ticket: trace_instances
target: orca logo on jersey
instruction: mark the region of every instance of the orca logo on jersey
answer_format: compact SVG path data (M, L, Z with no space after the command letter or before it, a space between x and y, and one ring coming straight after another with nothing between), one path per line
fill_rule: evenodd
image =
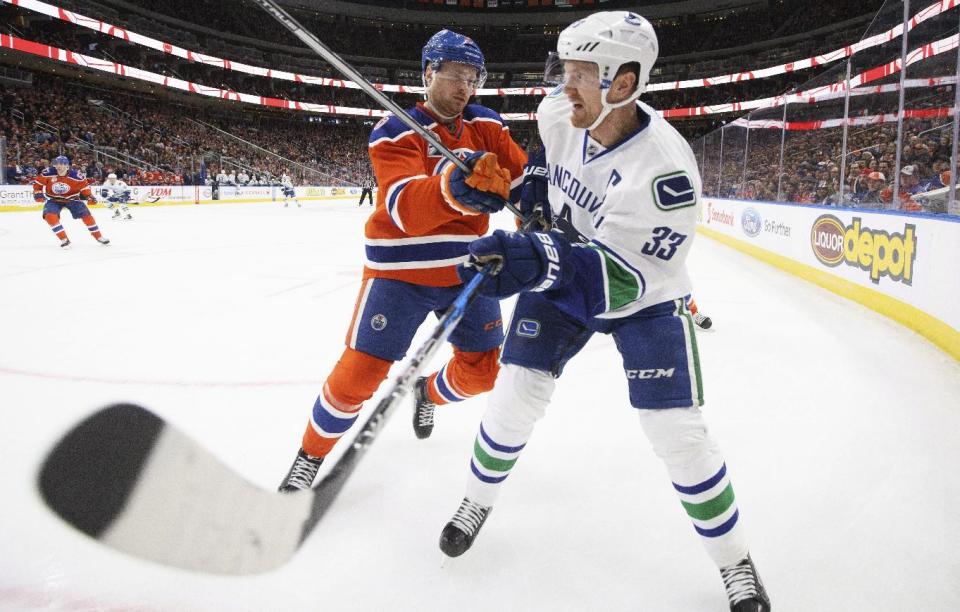
M653 195L657 207L666 211L684 208L697 204L697 198L693 182L687 173L683 171L660 176L653 180Z
M529 338L535 338L539 336L540 330L540 325L539 321L528 319L521 319L518 323L516 330L516 335Z
M65 194L69 192L71 188L69 184L61 182L54 182L51 189L54 194L59 195Z
M371 318L371 326L374 330L378 331L382 331L387 325L387 318L382 314L378 314Z

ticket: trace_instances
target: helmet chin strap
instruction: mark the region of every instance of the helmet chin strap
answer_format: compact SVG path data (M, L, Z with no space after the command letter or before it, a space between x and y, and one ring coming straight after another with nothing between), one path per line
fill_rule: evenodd
M597 128L603 121L614 109L622 107L632 103L640 96L642 92L639 88L629 98L617 103L608 103L607 96L610 90L608 87L602 94L601 99L602 109L597 118L586 130L589 132Z

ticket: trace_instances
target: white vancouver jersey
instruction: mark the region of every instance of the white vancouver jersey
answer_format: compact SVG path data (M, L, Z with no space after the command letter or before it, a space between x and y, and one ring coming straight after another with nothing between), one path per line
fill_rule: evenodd
M113 184L107 181L102 184L101 189L109 190L111 196L119 196L130 191L128 184L121 180L116 180Z
M559 87L541 102L538 109L538 128L546 150L550 201L553 215L567 218L603 255L603 282L606 295L606 312L596 315L603 318L619 318L656 304L682 297L690 293L691 285L684 264L693 240L702 185L695 157L685 139L650 107L638 101L637 105L649 118L649 124L608 150L588 136L586 129L572 127L570 120L571 104Z

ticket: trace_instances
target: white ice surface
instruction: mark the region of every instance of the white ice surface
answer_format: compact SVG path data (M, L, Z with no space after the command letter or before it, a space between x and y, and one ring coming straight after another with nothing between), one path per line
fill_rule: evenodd
M556 400L526 449L473 551L442 568L436 538L461 499L483 398L440 410L434 437L420 442L413 437L406 406L393 417L321 524L287 566L265 575L239 578L212 577L175 570L121 555L73 530L47 510L35 490L36 469L63 431L99 407L121 399L143 404L172 422L257 484L273 490L291 462L319 385L339 356L359 284L365 210L346 202L307 203L302 210L269 204L135 208L132 222L112 222L105 211L95 211L112 246L97 245L78 221L64 220L75 247L63 253L38 212L0 214L0 610L505 610L724 611L722 586L628 405L619 359L609 338L594 338L559 381ZM928 342L888 319L702 237L696 241L690 262L699 305L715 321L714 331L699 334L708 418L724 449L754 557L778 610L960 610L960 366Z

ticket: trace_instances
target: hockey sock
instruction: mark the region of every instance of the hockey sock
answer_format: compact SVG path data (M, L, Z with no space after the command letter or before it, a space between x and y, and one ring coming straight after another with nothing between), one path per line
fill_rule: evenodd
M55 234L61 241L67 239L67 235L60 221L60 217L58 215L51 213L46 213L44 218Z
M98 239L102 237L98 227L95 220L92 215L87 215L82 217L82 221L86 224L87 228L95 239Z
M695 315L698 311L696 303L694 299L690 298L687 302L687 308L691 315Z
M746 557L748 550L745 535L740 525L739 511L733 489L722 454L709 432L699 408L672 408L674 409L639 410L642 426L656 453L663 461L683 507L708 554L718 567L723 568L734 564Z
M467 352L454 348L454 356L438 371L427 377L427 390L431 400L437 405L461 401L492 389L497 376L499 349L482 352Z
M325 457L344 433L354 424L364 401L368 400L386 377L392 362L347 347L324 384L323 390L315 402L308 425L302 439L302 447L305 452L315 457Z
M312 411L310 421L303 436L302 445L303 450L308 454L315 457L325 457L332 449L341 436L354 424L358 417L362 404L352 405L342 403L332 396L329 389L329 385L325 382L323 390L317 398Z
M483 506L493 506L499 493L500 486L509 475L532 433L537 420L542 417L554 389L555 381L549 374L512 365L505 365L501 370L496 386L490 395L488 408L483 418L475 442L470 464L471 473L468 478L466 498Z

